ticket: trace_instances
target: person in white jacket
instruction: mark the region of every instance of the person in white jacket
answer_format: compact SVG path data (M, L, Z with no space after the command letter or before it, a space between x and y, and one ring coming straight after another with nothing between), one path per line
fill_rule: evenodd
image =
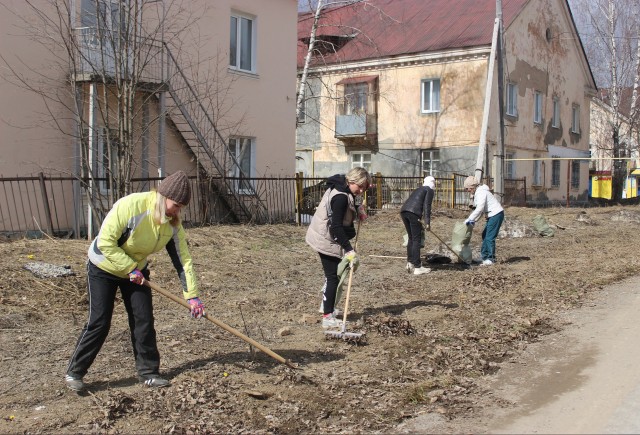
M473 195L473 201L474 209L464 223L473 226L484 212L488 218L482 233L482 244L481 248L482 264L486 266L492 265L496 262L495 251L495 242L504 218L504 209L492 193L487 185L478 183L475 177L469 175L464 182L464 190Z

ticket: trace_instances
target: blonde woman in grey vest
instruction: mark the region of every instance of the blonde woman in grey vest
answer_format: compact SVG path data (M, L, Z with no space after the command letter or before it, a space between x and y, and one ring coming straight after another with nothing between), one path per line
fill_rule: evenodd
M355 196L362 195L371 184L371 175L363 168L357 167L352 169L345 175L335 175L328 178L327 183L328 188L316 210L306 234L306 242L319 254L325 277L325 284L323 288L323 316L322 325L323 329L341 328L341 323L336 317L335 307L336 301L336 293L339 282L338 267L341 262L345 258L352 262L358 262L358 258L350 242L356 235L354 224L356 218L364 219L366 215L362 207L358 210L355 204Z

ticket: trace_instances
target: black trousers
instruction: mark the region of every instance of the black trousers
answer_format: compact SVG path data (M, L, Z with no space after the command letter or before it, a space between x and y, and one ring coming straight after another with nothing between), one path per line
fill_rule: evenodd
M333 313L335 306L335 301L337 289L339 282L338 271L338 267L341 261L341 258L331 256L321 253L319 253L326 280L323 290L323 304L324 314Z
M143 378L159 374L160 357L158 352L154 322L151 289L145 286L135 284L106 272L88 262L87 267L89 306L89 318L82 331L78 340L67 369L67 374L81 379L87 372L95 359L106 339L110 329L117 289L120 288L123 300L127 313L137 371L139 376ZM141 272L148 280L150 272L146 269Z
M418 216L412 212L404 211L401 214L401 218L408 234L407 253L407 261L417 268L422 266L421 265L420 247L422 234L422 226Z

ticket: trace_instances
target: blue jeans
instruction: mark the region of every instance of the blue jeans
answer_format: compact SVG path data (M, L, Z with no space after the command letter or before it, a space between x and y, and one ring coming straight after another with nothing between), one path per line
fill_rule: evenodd
M490 260L494 263L496 261L495 254L495 240L499 232L502 223L504 219L504 213L503 211L489 218L488 218L482 234L482 240L481 252L482 260Z

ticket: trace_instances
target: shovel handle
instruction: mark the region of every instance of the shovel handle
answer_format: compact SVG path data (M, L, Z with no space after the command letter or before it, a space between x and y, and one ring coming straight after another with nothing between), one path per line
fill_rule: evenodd
M271 357L284 364L292 368L297 368L292 362L279 355L232 327L222 322L207 314L204 314L203 317L223 329L227 331L260 350ZM142 283L166 297L181 305L182 305L190 310L191 308L190 304L183 299L163 289L157 285L145 279L144 279Z

